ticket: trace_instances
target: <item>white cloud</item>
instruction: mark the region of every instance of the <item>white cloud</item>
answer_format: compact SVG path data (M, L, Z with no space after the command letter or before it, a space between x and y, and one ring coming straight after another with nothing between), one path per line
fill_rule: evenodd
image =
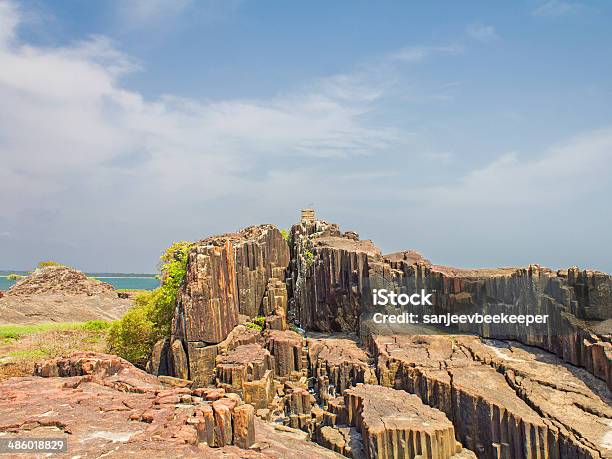
M96 194L100 187L111 187L122 175L133 193L159 193L165 199L188 190L211 198L251 186L243 177L261 162L278 158L306 161L310 158L375 154L397 141L397 133L388 128L371 128L361 120L371 109L370 103L377 98L377 90L349 75L325 79L295 93L287 93L265 100L234 99L212 102L177 98L168 94L156 100L145 100L139 93L122 88L120 76L139 67L103 37L94 37L68 47L42 48L8 40L19 23L19 11L10 3L3 3L0 16L5 38L0 44L0 133L0 150L3 166L0 170L0 193L5 196L20 188L20 198L2 206L0 216L14 215L34 204L42 205L56 194L71 190L84 198ZM119 168L123 164L131 164L130 168Z
M387 56L389 60L394 61L416 62L421 61L430 56L438 54L455 55L461 54L463 51L463 47L458 45L448 45L446 46L412 46L403 48L398 51L392 53Z
M9 43L14 37L19 20L19 12L17 7L12 2L4 1L0 1L0 46Z
M485 42L489 42L497 40L499 38L494 27L490 25L486 25L478 23L468 26L466 31L469 37L478 41Z
M500 209L509 210L515 207L526 209L542 206L544 202L548 208L571 202L578 202L585 196L609 186L609 172L612 168L612 129L602 129L585 134L553 147L531 159L513 152L501 156L482 167L471 171L454 182L439 186L428 187L417 193L410 191L413 198L421 201L426 205L441 203L458 208L471 208L475 206L492 205Z
M577 12L582 8L582 4L578 3L572 3L560 0L547 0L540 5L532 11L533 16L552 17L556 17L568 15L573 14Z

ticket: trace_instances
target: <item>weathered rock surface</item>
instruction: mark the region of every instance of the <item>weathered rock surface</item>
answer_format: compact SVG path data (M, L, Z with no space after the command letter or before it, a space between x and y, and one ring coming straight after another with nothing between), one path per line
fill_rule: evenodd
M52 321L60 322L65 321L112 320L120 318L131 305L132 301L128 299L120 299L114 288L109 284L88 277L80 271L64 266L51 266L40 268L14 285L0 297L0 323L14 324L21 323L32 323Z
M290 376L292 372L300 372L306 369L306 358L304 350L303 339L298 333L292 331L268 330L264 333L265 342L265 346L275 358L275 376L286 377Z
M369 241L360 241L354 232L341 233L337 225L318 220L307 219L292 228L291 294L289 314L306 330L358 333L374 312L400 313L402 308L373 306L372 290L383 288L398 293L416 294L423 289L434 296L428 309L411 307L410 311L419 314L475 313L486 314L539 314L549 316L545 325L460 324L454 330L493 338L512 339L549 350L572 364L583 367L612 386L612 276L597 271L581 271L576 268L554 272L540 267L466 270L434 265L415 252L401 252L385 256Z
M274 397L273 374L275 365L274 359L268 351L258 344L245 344L237 347L226 355L217 357L216 374L217 386L224 388L226 391L238 393L246 403L250 403L256 408L266 408Z
M420 456L427 458L446 459L461 451L462 447L455 439L455 431L453 425L442 412L423 404L418 396L382 386L358 384L356 387L346 390L344 395L348 424L357 428L362 434L364 450L367 458L412 458Z
M320 335L315 337L310 337L306 340L308 351L309 373L313 379L313 388L323 406L327 406L327 399L343 394L344 390L359 383L377 383L375 371L371 364L371 360L367 353L358 346L354 338L347 336Z
M610 457L612 453L612 412L609 392L605 384L586 371L569 366L550 354L523 346L491 341L488 345L475 336L397 336L393 337L378 337L373 341L378 358L378 371L381 384L414 393L426 403L443 411L454 424L460 441L482 458L589 458Z
M252 406L243 404L238 396L218 389L191 389L165 386L154 376L137 369L124 360L113 356L89 353L80 353L67 358L43 362L37 366L36 373L45 377L13 378L0 385L0 435L43 436L65 437L68 441L70 457L99 457L107 453L121 457L143 450L156 450L159 442L176 456L184 453L190 457L204 453L210 447L221 447L232 444L248 448L255 442L254 425L254 410Z
M211 347L225 340L237 324L239 313L252 317L259 315L264 306L264 297L271 278L283 279L289 260L289 248L281 233L273 225L261 225L247 228L239 232L208 238L196 244L189 253L186 279L179 296L173 322L173 339L179 339L184 342L189 363L189 377L195 381L209 383L218 349ZM266 297L266 306L276 306L278 302L271 291L270 296Z
M94 279L89 278L80 271L64 266L50 266L37 269L32 273L19 281L5 292L8 295L32 295L56 293L60 293L72 295L109 295L113 297L117 297L116 291L110 284Z

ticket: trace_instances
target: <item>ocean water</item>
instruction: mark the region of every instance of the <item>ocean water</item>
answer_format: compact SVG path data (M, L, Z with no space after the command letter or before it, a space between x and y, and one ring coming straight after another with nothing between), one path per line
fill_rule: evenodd
M154 275L144 274L105 273L86 273L86 275L95 278L113 285L116 289L137 290L152 290L159 286L159 281ZM15 281L7 279L7 275L13 273L21 275L27 275L27 272L13 271L0 271L0 290L6 290L13 285Z

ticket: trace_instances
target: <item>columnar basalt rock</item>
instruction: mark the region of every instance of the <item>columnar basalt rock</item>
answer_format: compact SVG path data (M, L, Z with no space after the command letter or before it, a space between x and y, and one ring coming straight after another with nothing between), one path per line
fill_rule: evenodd
M321 336L310 337L306 340L308 351L309 371L312 378L314 390L323 406L327 406L327 399L343 394L344 390L359 383L377 383L375 371L371 364L371 360L366 352L359 347L355 339L350 337L333 337L333 335L319 335Z
M364 451L367 458L376 458L385 459L421 457L425 459L449 459L462 450L462 446L455 438L455 431L453 425L442 412L423 404L417 396L383 386L358 384L356 387L346 390L344 395L348 424L357 428L362 435Z
M306 359L304 353L304 345L302 336L293 331L267 330L264 334L265 346L275 358L275 375L279 377L290 377L293 372L301 372L306 371Z
M274 359L268 351L258 344L240 345L226 355L217 357L216 374L217 386L224 388L227 392L239 393L246 403L251 403L257 408L266 408L272 400L274 395L272 378L275 366Z
M369 266L372 261L382 259L380 251L369 241L359 241L355 233L349 232L342 235L337 226L323 221L301 222L292 228L292 285L294 314L301 326L307 329L326 332L337 331L354 332L358 329L361 306L369 293L366 281L369 274Z
M383 256L370 241L360 241L356 233L340 231L337 225L318 220L308 220L292 227L291 297L289 314L305 329L313 331L360 332L374 312L398 313L407 310L401 307L374 306L372 296L373 289L385 288L396 293L418 293L423 289L433 296L433 307L411 307L410 311L417 314L476 313L485 314L548 315L547 324L520 325L460 324L454 330L477 334L484 337L513 339L549 350L572 364L583 367L612 386L612 331L609 320L612 316L612 276L594 271L581 271L576 268L556 272L534 265L524 268L483 269L469 270L433 265L416 252L408 251Z
M272 278L284 279L289 259L289 247L279 231L272 224L249 227L239 232L208 238L194 245L188 256L186 279L179 294L173 321L173 340L181 340L185 345L189 367L189 377L200 384L210 384L215 358L219 351L217 345L223 342L238 323L238 313L253 317L261 313L267 285ZM270 301L273 306L279 306L280 301L273 297Z
M586 372L563 364L561 360L545 352L492 340L488 345L475 336L379 336L374 341L374 350L378 355L378 371L381 384L414 393L426 403L443 411L454 424L460 441L483 458L600 458L612 454L612 445L605 440L612 437L611 414L609 394L605 384Z
M425 261L401 258L396 254L385 257L385 263L391 267L390 274L384 279L377 275L371 278L373 288L382 284L397 292L413 293L423 289L432 293L434 307L429 309L411 307L414 313L445 313L515 314L519 315L538 314L547 316L546 324L521 325L471 324L458 324L456 330L490 338L513 339L526 344L540 347L556 354L568 362L583 367L612 386L612 343L610 338L612 330L606 320L612 318L612 295L610 291L611 276L602 273L573 269L554 271L535 265L519 269L513 268L466 270L432 265Z
M288 294L285 282L277 278L270 278L266 287L266 292L262 301L262 313L266 318L266 328L280 330L287 330L287 306Z

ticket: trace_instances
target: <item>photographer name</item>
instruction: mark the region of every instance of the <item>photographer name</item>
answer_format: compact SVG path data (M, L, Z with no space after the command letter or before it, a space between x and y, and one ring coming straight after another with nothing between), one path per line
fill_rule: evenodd
M460 324L519 324L527 326L534 324L547 324L549 315L509 314L504 313L494 314L482 314L478 313L470 314L427 314L420 317L417 313L404 313L395 315L378 313L373 314L372 320L377 324L416 324L421 323L425 324L450 326Z

